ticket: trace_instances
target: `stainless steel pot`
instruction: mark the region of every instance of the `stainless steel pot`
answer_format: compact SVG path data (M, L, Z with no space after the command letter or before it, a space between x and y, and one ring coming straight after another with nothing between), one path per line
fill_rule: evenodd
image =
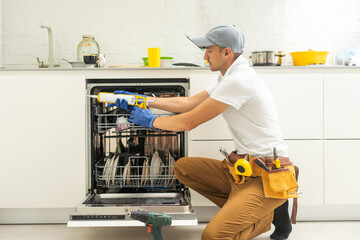
M276 51L254 51L256 52L252 52L252 55L249 57L253 59L252 60L253 66L280 66L282 62L282 57L286 56L285 55L283 52L279 51L275 52Z

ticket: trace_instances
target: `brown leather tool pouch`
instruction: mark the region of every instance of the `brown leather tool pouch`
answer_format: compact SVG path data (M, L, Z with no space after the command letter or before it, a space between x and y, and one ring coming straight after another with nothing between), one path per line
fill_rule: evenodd
M291 217L291 223L296 225L297 206L298 206L297 202L297 198L299 198L298 189L297 179L298 173L298 168L292 164L291 166L287 166L279 169L274 169L267 172L264 170L262 170L262 180L265 197L269 198L273 198L284 199L293 198L293 205Z
M294 166L288 166L278 169L273 169L268 172L264 171L262 173L262 178L264 193L267 198L278 198L282 199L293 198L298 198L297 190L298 186L295 176L295 170Z

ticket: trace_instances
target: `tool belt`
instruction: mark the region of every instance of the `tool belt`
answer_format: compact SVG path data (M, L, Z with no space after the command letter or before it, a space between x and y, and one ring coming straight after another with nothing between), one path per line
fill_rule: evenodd
M234 179L236 184L241 184L245 182L245 175L237 175L234 166L238 159L244 159L248 160L251 166L252 171L252 175L249 177L262 177L263 188L265 197L270 198L284 199L293 198L293 206L291 218L291 222L295 224L296 223L297 207L297 199L299 196L297 191L298 187L297 183L299 170L297 166L293 165L289 158L285 157L279 157L280 163L280 168L276 168L274 161L274 157L256 157L259 159L269 168L268 172L253 161L257 158L254 158L247 154L238 155L234 150L229 156L229 162L225 159L222 163L224 168L229 168L229 170Z

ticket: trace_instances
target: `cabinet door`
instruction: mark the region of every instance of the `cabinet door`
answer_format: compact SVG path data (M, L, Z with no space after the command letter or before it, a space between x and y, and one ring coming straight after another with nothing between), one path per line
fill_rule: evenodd
M229 153L233 150L234 150L234 145L233 141L190 141L189 152L189 156L192 157L204 157L222 160L224 159L224 156L219 152L219 148L222 147L226 149ZM216 205L209 200L196 192L190 189L191 191L191 201L193 206L214 206Z
M0 198L0 207L5 208L73 208L85 195L85 82L85 78L80 76L22 76L4 76L0 77L2 92L0 96L1 107L0 130L1 134L0 147L0 187L5 197Z
M340 205L353 204L360 205L359 171L360 167L359 154L360 144L360 140L325 140L324 145L324 163L325 196L325 205L334 205L338 204Z
M285 139L323 139L323 74L261 74L260 76L263 80L271 92L277 106L282 134Z
M228 128L227 124L221 115L216 117L192 130L189 135L189 138L193 140L206 140L211 139L224 140L231 140L232 137ZM190 89L191 95L195 95L200 92L206 89L216 83L218 78L219 74L212 74L192 74L190 77Z
M299 167L299 177L298 181L299 187L299 191L301 193L299 201L299 205L323 205L323 164L323 140L287 140L288 148L290 159L294 164Z
M216 159L223 160L224 156L220 153L219 148L221 147L226 149L228 153L229 153L234 150L234 142L232 141L190 141L189 152L189 156L192 157L203 157Z
M359 92L360 88L360 74L325 74L324 81L324 132L325 138L360 138L360 129L359 125L360 121L360 109L359 111L360 96Z

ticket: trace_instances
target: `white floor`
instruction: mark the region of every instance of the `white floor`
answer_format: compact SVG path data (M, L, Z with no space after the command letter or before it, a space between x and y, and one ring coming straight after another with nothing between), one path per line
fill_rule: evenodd
M0 240L130 240L151 240L152 238L145 227L111 228L69 228L65 225L60 224L56 225L0 225ZM334 239L341 240L360 240L360 222L299 222L293 226L293 232L288 240L330 240ZM202 232L207 224L200 224L196 227L164 227L163 230L164 239L169 240L199 240ZM254 239L261 240L269 239L270 231Z

